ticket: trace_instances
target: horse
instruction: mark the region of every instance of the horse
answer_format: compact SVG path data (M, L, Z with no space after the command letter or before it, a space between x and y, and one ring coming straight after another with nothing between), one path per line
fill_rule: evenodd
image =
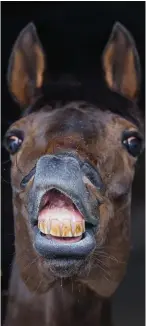
M52 78L47 71L46 56L34 24L30 23L21 31L12 50L8 67L7 79L9 91L21 108L20 118L10 126L4 137L4 145L10 154L11 162L11 179L15 240L15 251L9 288L8 303L4 326L68 326L80 325L93 326L112 326L111 298L123 279L125 274L130 253L130 225L132 186L137 161L144 147L144 127L138 103L141 80L141 71L139 57L133 37L121 23L115 22L111 34L102 55L101 66L103 72L104 80L94 84L89 80L78 80L74 78ZM47 83L44 82L47 75Z

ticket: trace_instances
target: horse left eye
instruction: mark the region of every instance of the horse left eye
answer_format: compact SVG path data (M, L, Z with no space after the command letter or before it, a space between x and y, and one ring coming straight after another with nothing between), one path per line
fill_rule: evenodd
M128 137L129 138L123 140L123 143L124 145L127 149L130 154L134 157L136 157L140 155L142 147L142 143L141 139L135 136L132 136Z

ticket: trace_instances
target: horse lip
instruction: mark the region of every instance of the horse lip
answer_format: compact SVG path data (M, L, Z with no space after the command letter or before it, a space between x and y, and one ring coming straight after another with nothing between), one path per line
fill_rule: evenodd
M74 195L74 197L69 194L62 189L58 187L52 186L48 187L48 190L45 191L40 200L40 202L38 214L39 214L39 213L43 207L42 206L42 200L45 195L50 191L54 189L57 190L64 195L70 199L71 199L72 202L83 216L84 216L82 210L81 208L80 210L79 204L77 198L76 199Z
M60 243L56 242L53 238L49 239L41 235L40 231L37 228L34 230L35 234L34 247L38 252L38 253L46 259L55 258L55 259L60 258L72 258L78 259L87 257L95 248L96 246L96 241L93 228L87 228L87 229L83 238L78 242L72 243L70 246L70 243Z

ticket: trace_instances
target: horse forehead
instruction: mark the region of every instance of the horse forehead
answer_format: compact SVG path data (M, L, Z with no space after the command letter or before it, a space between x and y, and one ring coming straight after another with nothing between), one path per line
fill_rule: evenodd
M68 105L51 108L47 105L44 107L40 108L40 110L35 113L29 114L26 118L30 123L30 127L32 121L35 129L39 124L40 128L38 129L42 129L45 131L49 130L54 131L59 129L61 131L67 131L65 130L72 131L82 133L82 131L92 131L90 132L96 131L102 126L103 128L103 123L107 122L110 123L111 119L111 114L107 112L103 112L97 107L90 106L90 104L82 105L78 103L69 103Z
M51 133L59 133L63 134L67 132L71 133L77 133L82 136L83 135L89 137L98 137L101 132L103 135L103 131L108 131L105 133L112 133L114 127L115 133L117 129L116 126L124 128L128 128L133 127L133 123L114 113L109 110L103 109L98 106L92 105L86 102L70 102L63 105L59 102L55 102L54 106L49 104L48 103L38 109L33 111L28 114L22 116L20 120L16 121L12 127L24 130L25 133L29 136L42 136Z

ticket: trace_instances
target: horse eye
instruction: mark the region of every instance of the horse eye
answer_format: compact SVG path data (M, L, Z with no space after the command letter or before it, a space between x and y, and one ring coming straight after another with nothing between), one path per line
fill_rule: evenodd
M140 155L142 148L142 141L138 136L132 135L124 139L123 140L123 144L127 149L130 154L134 157L136 157Z
M9 135L5 140L5 145L6 149L10 152L11 155L15 154L19 149L23 141L22 136L21 138L15 135Z

